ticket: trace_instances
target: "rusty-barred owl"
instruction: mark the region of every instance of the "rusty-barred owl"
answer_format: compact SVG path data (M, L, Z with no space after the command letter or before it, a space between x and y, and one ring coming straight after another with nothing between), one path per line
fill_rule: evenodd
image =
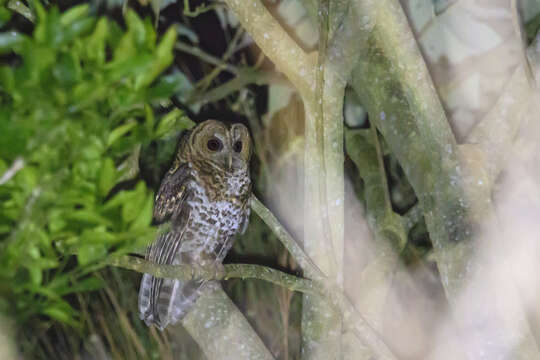
M146 259L157 264L195 264L204 266L221 262L231 247L235 235L244 230L247 225L250 211L249 198L251 191L251 183L249 173L249 162L252 144L247 128L241 124L235 124L229 127L222 123L214 120L207 120L194 128L181 138L178 151L173 165L163 179L156 197L154 208L154 218L159 223L170 221L170 229L168 233L160 235L157 239L147 250ZM156 278L148 274L144 274L139 291L139 309L141 318L149 325L154 324L161 329L182 319L197 299L203 286L210 285L199 281L182 282L177 280Z

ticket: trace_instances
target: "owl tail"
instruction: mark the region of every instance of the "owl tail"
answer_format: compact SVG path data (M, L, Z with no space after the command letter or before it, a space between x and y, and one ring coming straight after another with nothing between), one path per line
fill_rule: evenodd
M183 319L200 295L200 292L203 285L203 281L197 280L192 280L185 282L169 279L156 278L148 274L144 274L142 280L139 293L139 307L140 317L149 326L153 324L162 331L168 324L174 324Z

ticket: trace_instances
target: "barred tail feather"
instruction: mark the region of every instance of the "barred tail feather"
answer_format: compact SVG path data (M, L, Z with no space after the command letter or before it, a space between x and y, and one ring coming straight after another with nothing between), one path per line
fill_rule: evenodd
M162 279L156 278L148 274L144 274L139 293L139 305L140 317L149 327L152 323L162 331L168 324L174 324L183 319L200 295L201 286L203 285L201 281L191 281L183 282L171 279ZM153 294L152 289L157 289Z

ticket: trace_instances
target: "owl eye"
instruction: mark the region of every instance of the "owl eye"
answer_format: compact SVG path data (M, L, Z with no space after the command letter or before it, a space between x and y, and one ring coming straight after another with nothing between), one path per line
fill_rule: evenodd
M208 139L207 146L208 150L212 151L213 152L221 151L223 147L223 143L218 139L214 137L209 140Z
M241 141L236 141L233 145L233 150L238 153L240 153L242 150L243 145Z

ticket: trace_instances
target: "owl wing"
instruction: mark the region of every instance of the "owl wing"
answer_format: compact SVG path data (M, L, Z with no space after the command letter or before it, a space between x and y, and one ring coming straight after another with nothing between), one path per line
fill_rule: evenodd
M189 183L191 180L188 163L175 163L166 175L161 184L155 199L154 210L153 214L154 218L157 223L162 223L171 219L172 218L177 218L181 211L184 202L190 194Z
M192 187L190 186L191 178L188 164L182 163L175 163L163 180L156 196L154 207L154 218L158 224L171 220L171 232L159 235L155 242L148 247L145 258L150 262L165 265L175 264L175 256L182 241L184 231L190 215L189 207L184 205L193 197ZM144 273L139 292L139 309L141 318L148 324L153 323L162 328L167 325L160 318L161 313L163 318L163 310L159 310L162 298L174 298L173 294L179 286L179 282L168 279L157 278Z

